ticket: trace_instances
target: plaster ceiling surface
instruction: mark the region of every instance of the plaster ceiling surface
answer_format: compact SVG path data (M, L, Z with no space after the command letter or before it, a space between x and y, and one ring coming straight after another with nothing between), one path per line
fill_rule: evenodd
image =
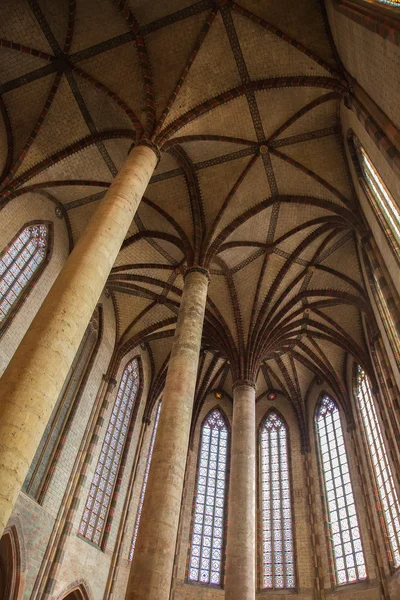
M230 382L236 379L257 379L260 398L269 389L278 389L290 399L303 426L305 397L315 378L321 379L343 400L347 355L368 366L368 359L361 326L361 313L368 313L354 236L361 224L342 144L338 107L348 87L336 59L322 3L317 0L286 1L246 0L239 2L203 0L144 1L136 0L17 0L0 4L0 110L7 144L1 143L0 207L25 193L43 194L61 209L70 231L71 243L75 245L133 144L145 137L160 146L161 157L108 281L118 320L118 347L121 354L140 343L146 343L153 364L152 399L161 393L181 296L185 267L197 264L211 271L196 407L197 411L209 390L219 387L231 395Z

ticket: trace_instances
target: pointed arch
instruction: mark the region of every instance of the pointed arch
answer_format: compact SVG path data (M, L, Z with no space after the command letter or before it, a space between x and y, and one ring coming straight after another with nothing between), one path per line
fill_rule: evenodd
M228 482L228 467L230 435L228 420L222 408L218 404L210 410L202 421L201 428L198 464L196 479L192 533L189 558L188 581L217 586L221 586L223 579L223 553L226 537L226 505Z
M261 422L259 427L260 471L259 480L260 484L262 547L261 589L296 589L296 577L291 477L289 433L287 424L280 412L274 407L270 407Z
M92 600L92 594L90 593L88 584L83 580L77 580L68 586L57 598L57 600Z
M361 537L346 450L338 405L328 394L322 392L315 409L315 423L321 479L325 500L324 508L327 514L326 518L330 533L328 541L335 573L335 579L338 585L343 585L360 581L367 578L363 546Z
M21 598L23 589L23 573L24 569L20 539L17 528L14 524L6 529L0 541L0 600L18 600Z

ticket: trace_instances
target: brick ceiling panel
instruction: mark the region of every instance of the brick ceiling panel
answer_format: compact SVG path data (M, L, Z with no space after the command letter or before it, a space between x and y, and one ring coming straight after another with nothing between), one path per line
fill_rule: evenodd
M112 92L117 93L120 98L131 108L141 122L145 124L145 101L142 74L135 42L131 41L120 46L106 51L100 54L79 62L78 66L94 78L109 88Z
M249 332L252 312L256 291L261 270L264 259L264 256L261 256L246 265L234 274L233 280L238 291L238 298L243 331L244 341L247 341Z
M0 50L0 83L4 84L23 76L38 69L45 67L49 64L48 61L30 54L26 54L9 48L1 47Z
M277 36L241 15L233 14L233 21L240 40L240 44L245 62L248 67L249 75L253 80L272 77L279 77L300 75L319 76L325 77L330 76L328 72L305 54Z
M280 142L285 139L300 135L331 128L338 124L338 112L339 100L336 98L314 107L282 132L277 138ZM283 153L285 150L285 146L281 146ZM329 92L321 96L328 96Z
M260 253L262 253L253 247L234 247L222 251L218 253L217 257L221 257L221 258L228 267L229 269L234 270L238 269L243 264L250 261ZM213 270L214 268L219 271L218 265L214 261L211 266Z
M184 176L180 176L157 183L153 183L146 189L146 196L167 213L173 212L174 218L189 237L191 240L193 229L193 223L190 205L190 201Z
M85 203L90 203L90 199L93 197L103 196L107 188L100 186L69 185L59 186L54 186L50 185L43 189L57 198L57 200L64 204L67 210L73 210L73 206L78 206ZM95 201L94 197L92 201Z
M332 49L327 37L320 5L318 0L303 0L300 2L293 2L293 0L280 0L279 3L275 2L261 2L258 0L241 0L240 4L248 10L261 17L265 20L281 30L324 58L329 63L333 63Z
M115 3L108 0L89 0L79 1L76 2L76 15L71 52L75 53L87 48L105 41L122 34L128 31L127 23L118 11Z
M3 170L5 168L9 149L6 126L4 119L0 115L0 174Z
M64 47L67 31L69 12L69 0L57 0L56 2L53 0L38 0L38 4L44 16L44 17L51 27L52 32L58 43L61 49ZM76 3L80 5L80 2Z
M241 82L237 66L231 50L230 44L220 13L215 18L207 35L200 49L180 90L176 101L170 111L165 123L166 126L181 115L204 101L212 98L223 92L239 86ZM209 77L211 72L213 76Z
M29 5L28 0L12 0L12 2L5 1L0 3L0 37L7 39L11 41L29 46L47 53L51 53L51 49Z
M149 263L156 264L164 264L169 262L145 239L140 239L132 244L124 247L121 250L113 267L118 267L125 265Z
M159 117L164 110L190 58L210 11L204 11L185 19L184 24L179 21L171 24L146 36L145 40L153 75L156 100L157 117ZM180 110L180 98L175 109ZM182 26L186 35L182 35Z
M185 15L189 12L188 9L193 4L193 0L158 0L155 2L149 2L149 0L127 0L126 4L130 7L137 20L141 25L156 22L162 19L166 21L168 17L179 11L183 11Z
M175 170L181 168L175 158L166 152L161 152L161 159L156 169L154 174L155 176Z
M311 221L311 220L323 218L327 216L332 216L332 212L327 209L313 206L311 211L310 205L304 204L280 203L279 216L274 238L276 241L286 234L298 227ZM312 225L303 229L303 236L309 235L318 225ZM281 185L280 180L279 181L279 185Z
M114 139L112 140L105 140L103 143L117 170L121 168L127 157L130 149L132 145L132 139Z
M214 302L224 321L224 326L231 334L237 342L237 332L234 313L230 296L229 288L225 276L215 276L212 283L209 287L208 293L211 300Z
M177 231L169 221L159 215L155 209L144 202L143 201L140 205L137 213L145 229L149 230L153 230L155 221L157 224L157 232L163 232L176 237L180 237Z
M123 293L113 291L118 309L118 314L117 312L119 332L122 336L126 329L137 316L146 308L151 304L151 300L140 296L133 297Z
M241 151L245 152L248 150L250 157L252 153L252 149L250 145L239 143L233 143L228 141L202 140L195 140L186 142L182 141L181 146L195 164L199 163L201 164L207 161L212 161L219 158L227 157L226 160L228 160L229 155L241 152Z
M351 278L361 285L362 285L362 275L357 258L357 253L353 239L349 239L346 243L341 246L338 250L327 257L321 262L322 265L336 270Z

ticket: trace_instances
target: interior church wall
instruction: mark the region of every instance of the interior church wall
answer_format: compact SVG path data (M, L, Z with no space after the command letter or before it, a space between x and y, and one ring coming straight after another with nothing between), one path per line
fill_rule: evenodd
M67 258L70 250L67 227L64 219L57 218L55 212L55 204L44 196L31 193L27 193L12 200L1 210L0 245L1 252L22 228L27 223L31 221L47 221L53 224L53 236L50 259L44 270L22 305L22 310L18 310L12 317L12 321L0 338L0 376L7 365L56 278Z
M132 468L148 392L151 370L148 353L135 347L131 352L122 358L115 376L117 383L110 397L108 408L95 450L94 454L88 469L85 484L81 490L79 507L76 511L71 534L66 543L64 559L62 563L54 592L55 597L61 592L64 587L74 580L83 579L88 582L92 590L94 598L103 598L110 567L111 559L122 514L124 502L128 490L129 476ZM89 490L97 464L106 430L108 424L123 371L129 361L139 355L142 361L143 373L143 388L133 430L123 477L115 507L111 529L106 548L103 550L78 536L77 534Z
M331 29L336 48L345 67L349 72L393 122L396 126L400 127L400 106L398 99L400 90L399 86L398 67L400 60L400 47L349 18L336 9L337 0L326 0L326 6Z

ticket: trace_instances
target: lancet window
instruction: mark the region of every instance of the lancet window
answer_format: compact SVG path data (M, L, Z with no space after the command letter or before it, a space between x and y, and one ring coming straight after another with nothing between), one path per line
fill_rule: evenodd
M316 415L316 427L319 444L330 532L336 577L338 585L353 583L366 578L366 572L365 561L350 475L339 412L337 405L328 395L324 395L319 404Z
M370 193L369 196L372 207L382 227L386 233L389 243L396 254L400 259L400 212L396 202L383 182L372 162L360 143L356 140L356 144L359 160L367 187ZM400 8L400 1L398 4Z
M139 368L136 360L132 360L126 367L123 373L117 395L107 429L93 479L80 525L79 533L86 538L96 544L101 544L104 527L110 506L111 500L117 477L123 451L125 445L139 384Z
M391 469L373 399L370 382L365 372L358 366L357 399L362 419L367 444L372 464L385 522L392 556L393 566L397 568L400 564L400 505L398 495L394 483Z
M220 410L216 408L209 413L204 422L201 431L199 466L196 485L194 523L190 554L189 575L188 580L205 584L220 585L222 577L222 559L225 506L227 462L228 436L228 430L226 422Z
M294 549L293 528L289 464L289 448L287 428L282 418L276 411L272 409L265 419L261 428L261 491L262 513L262 587L268 589L291 589L296 587Z
M133 557L140 521L149 473L157 430L160 412L161 410L161 401L157 408L154 423L145 469L144 477L142 485L136 517L135 522L133 536L129 556L129 560L131 561Z
M48 252L49 242L49 229L46 224L26 225L17 235L11 243L3 251L0 256L0 326L16 307L21 299L23 293L34 277L39 275Z

